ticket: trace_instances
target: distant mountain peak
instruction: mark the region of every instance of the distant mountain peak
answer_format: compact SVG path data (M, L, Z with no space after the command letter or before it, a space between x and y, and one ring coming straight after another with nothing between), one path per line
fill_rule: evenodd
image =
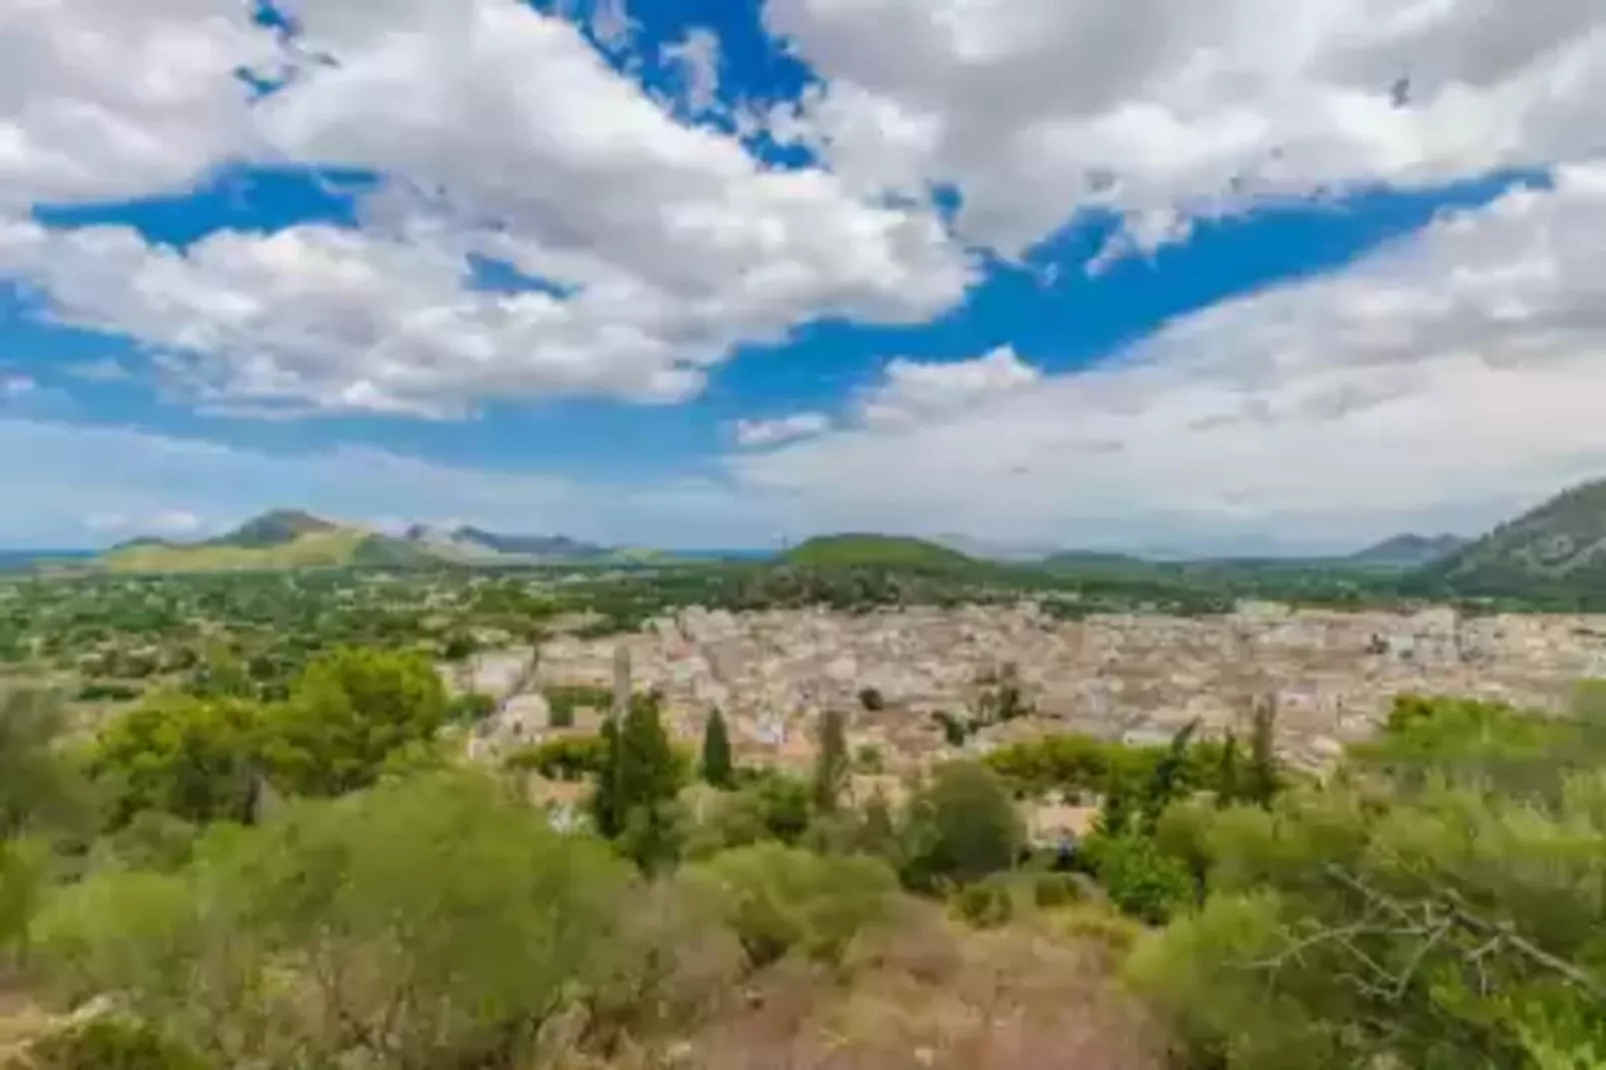
M1506 522L1426 568L1420 580L1466 594L1493 595L1539 591L1579 596L1606 588L1606 478L1573 486L1516 518Z
M287 544L305 535L340 530L340 525L298 509L274 509L248 520L229 533L208 541L209 545L245 548L264 548Z
M1464 545L1468 541L1451 533L1428 536L1415 533L1403 533L1388 538L1349 557L1348 561L1355 564L1384 565L1411 568L1423 566L1446 557Z

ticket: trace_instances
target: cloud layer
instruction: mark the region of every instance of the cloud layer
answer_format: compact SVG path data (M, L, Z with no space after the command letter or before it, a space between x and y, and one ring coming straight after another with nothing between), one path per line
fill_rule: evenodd
M41 541L148 526L202 530L290 500L366 518L464 516L627 541L724 544L847 527L954 533L995 543L1343 548L1405 528L1472 531L1574 480L1606 473L1606 281L1606 8L1586 0L1224 0L1206 5L1160 0L764 0L764 26L818 77L803 98L764 110L730 99L719 38L697 26L655 52L681 93L673 102L629 76L639 35L619 0L560 4L580 25L513 0L281 0L293 34L216 0L14 0L0 6L0 277L20 283L55 320L135 340L146 362L80 364L81 384L155 371L173 396L218 413L294 416L379 413L460 420L484 405L577 396L660 405L688 402L743 345L778 343L813 321L916 326L954 309L987 270L987 254L1020 257L1088 212L1116 214L1124 226L1085 269L1186 239L1197 221L1367 188L1429 189L1450 181L1528 170L1553 179L1446 218L1327 277L1287 284L1180 319L1094 368L1070 373L1011 345L1011 323L988 324L989 345L939 361L887 354L878 379L846 397L732 423L720 479L593 487L552 475L492 475L357 449L281 458L133 431L67 425L68 399L9 369L0 378L0 444L42 463L3 478L22 515L0 538ZM183 193L225 165L339 168L378 176L353 228L303 222L273 232L221 229L181 248L153 243L131 228L43 226L32 208ZM778 168L708 116L811 150L807 163Z

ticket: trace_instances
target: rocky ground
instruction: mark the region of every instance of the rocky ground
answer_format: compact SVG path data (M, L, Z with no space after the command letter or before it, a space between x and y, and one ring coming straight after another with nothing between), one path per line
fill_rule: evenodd
M743 755L788 765L808 762L812 749L809 728L828 707L849 713L853 745L878 747L893 772L945 751L942 731L930 715L941 710L961 715L973 707L1000 674L1014 673L1035 715L987 730L967 746L984 750L1010 738L1063 729L1134 738L1163 738L1194 717L1213 730L1240 723L1256 699L1276 700L1283 747L1294 759L1318 764L1348 741L1364 735L1394 695L1404 692L1487 696L1544 708L1561 704L1579 679L1606 673L1606 617L1524 615L1466 618L1444 608L1408 615L1287 609L1271 605L1245 605L1231 615L1197 618L1123 614L1060 622L1025 604L1014 608L911 609L851 615L820 610L736 614L689 609L628 637L588 640L560 636L542 645L537 673L530 678L527 652L481 655L463 682L507 699L486 741L539 738L547 714L537 690L552 683L611 684L616 646L628 648L634 687L661 689L672 724L687 739L695 738L710 707L724 710ZM884 709L867 710L860 698L866 688L885 699Z

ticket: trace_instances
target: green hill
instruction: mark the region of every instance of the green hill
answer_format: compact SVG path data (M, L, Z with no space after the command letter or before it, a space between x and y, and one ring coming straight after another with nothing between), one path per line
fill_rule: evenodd
M244 549L264 549L288 545L305 536L334 533L341 530L342 526L298 510L274 510L249 520L230 533L207 541L203 545Z
M359 528L343 526L301 512L282 510L258 516L226 535L191 544L147 539L128 542L95 558L98 566L112 571L145 573L235 571L362 566L381 567L410 567L432 563L437 559L405 542Z
M1606 603L1606 479L1576 486L1410 575L1408 583L1414 589L1476 596L1559 599L1571 604Z
M782 563L798 567L823 569L872 568L940 572L968 571L986 567L986 563L946 547L919 538L858 533L846 533L809 539L781 556Z

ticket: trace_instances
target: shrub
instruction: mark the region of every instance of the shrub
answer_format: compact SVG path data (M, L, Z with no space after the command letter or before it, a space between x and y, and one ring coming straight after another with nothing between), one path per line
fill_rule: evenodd
M66 1031L49 1035L31 1045L29 1064L41 1070L208 1070L209 1064L193 1050L166 1038L148 1024L113 1018L99 1018Z
M973 762L954 762L938 767L931 782L912 796L907 811L904 841L904 879L915 890L934 891L944 882L968 883L1012 867L1024 841L1024 826L1003 781L984 766Z
M1153 839L1138 834L1113 837L1095 837L1088 842L1087 849L1101 884L1106 890L1112 903L1124 913L1152 924L1164 923L1176 911L1185 907L1195 899L1196 887L1187 865L1181 860L1163 853Z
M825 856L775 843L762 843L723 853L688 869L683 876L691 887L717 905L721 916L742 945L750 968L759 969L795 952L820 963L838 965L857 936L891 918L898 895L895 876L884 863L864 857Z
M1002 876L994 876L982 881L962 887L953 896L953 906L956 913L973 927L985 929L1001 927L1013 921L1016 913L1017 890L1013 882Z

